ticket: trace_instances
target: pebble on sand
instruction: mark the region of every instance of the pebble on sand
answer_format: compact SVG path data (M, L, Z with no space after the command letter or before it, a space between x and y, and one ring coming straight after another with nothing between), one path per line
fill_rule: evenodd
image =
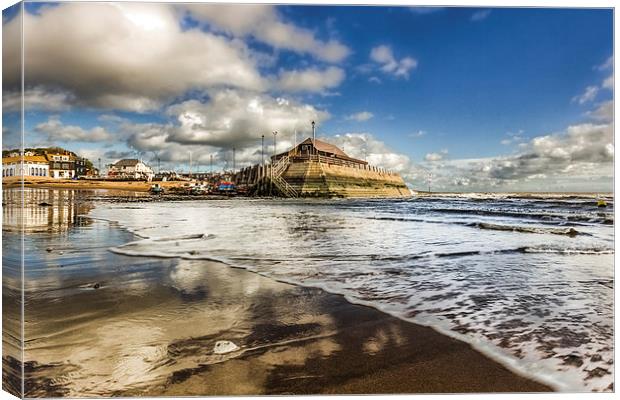
M235 351L239 349L239 347L231 341L224 340L222 341L218 341L216 342L213 350L215 354L224 354L229 353Z

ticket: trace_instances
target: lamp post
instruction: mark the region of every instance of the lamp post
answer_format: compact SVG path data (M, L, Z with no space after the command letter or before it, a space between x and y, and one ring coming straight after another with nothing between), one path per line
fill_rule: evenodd
M232 150L232 155L233 173L234 174L236 169L236 165L235 156L236 149L234 146Z
M261 135L261 165L264 165L264 140L265 134Z
M273 131L272 133L273 133L274 142L273 146L274 146L273 150L273 154L274 158L272 162L275 162L276 150L276 137L278 133L277 131Z
M432 176L432 172L429 171L428 176L428 191L430 195L431 192L431 186Z
M191 180L191 176L192 160L192 153L193 152L189 151L189 175L188 175L190 180Z
M315 138L316 134L315 129L315 121L312 121L311 123L312 127L312 131L313 137L312 142L313 148L315 151Z

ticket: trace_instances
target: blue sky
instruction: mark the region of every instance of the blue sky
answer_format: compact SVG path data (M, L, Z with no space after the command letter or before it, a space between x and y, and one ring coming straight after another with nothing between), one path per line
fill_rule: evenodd
M533 190L551 187L555 190L607 190L611 187L613 82L613 11L602 9L484 8L444 8L426 12L407 7L299 6L249 8L219 9L160 4L143 7L85 4L29 5L24 20L26 37L39 38L47 47L26 44L26 70L26 134L33 144L55 143L109 162L132 151L147 159L157 153L170 168L185 168L186 153L216 155L219 166L227 166L227 155L234 145L238 150L238 165L248 165L259 160L260 135L278 129L283 147L293 140L293 130L308 135L310 118L319 120L319 135L341 146L353 155L361 157L360 142L369 161L400 172L413 187L424 187L427 171L433 171L438 186L445 190ZM15 9L2 15L5 37L19 16ZM17 110L5 106L5 136L16 120ZM3 96L13 96L10 76ZM536 163L523 164L535 154ZM50 26L63 26L66 30L51 30Z

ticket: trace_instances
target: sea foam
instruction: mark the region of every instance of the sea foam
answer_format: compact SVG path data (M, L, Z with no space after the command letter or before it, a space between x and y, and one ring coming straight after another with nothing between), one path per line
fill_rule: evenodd
M466 199L420 199L413 201L250 201L236 200L212 202L153 203L140 210L125 208L115 204L100 206L91 212L92 216L116 222L143 238L111 249L124 255L215 260L250 270L283 282L319 288L343 295L351 302L371 306L397 317L432 327L443 333L465 341L509 368L565 391L610 390L613 378L613 227L600 222L610 217L610 212L597 210L590 200L570 198L562 206L562 198L554 197L553 219L544 223L536 215L550 215L541 199L513 199L494 197L483 202ZM581 222L577 235L571 234L563 224L572 220Z

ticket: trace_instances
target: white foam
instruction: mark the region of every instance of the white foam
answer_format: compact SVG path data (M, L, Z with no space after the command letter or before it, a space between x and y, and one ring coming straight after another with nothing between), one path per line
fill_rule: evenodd
M183 203L183 209L162 202L140 211L109 206L93 210L96 217L115 221L132 231L139 231L143 238L111 250L131 256L173 257L219 261L288 283L322 289L328 292L344 295L350 302L373 307L399 318L432 327L442 333L464 341L513 370L564 391L604 390L613 380L613 360L612 339L613 291L599 282L613 281L612 255L613 227L596 226L585 229L592 235L578 238L544 234L536 235L490 230L471 234L471 228L456 224L437 225L416 221L409 222L371 219L363 216L377 216L373 208L384 207L380 202L367 209L347 208L348 202L338 202L337 208L325 203L256 202ZM407 259L411 254L468 253L472 255L457 257ZM609 375L587 379L588 371L598 367L608 370ZM574 353L583 365L563 364L563 358ZM181 214L192 224L174 222ZM398 213L416 211L399 205ZM525 249L525 253L511 253L506 249ZM594 353L601 356L601 361L592 361ZM476 220L489 221L477 215ZM515 319L523 320L511 326Z

